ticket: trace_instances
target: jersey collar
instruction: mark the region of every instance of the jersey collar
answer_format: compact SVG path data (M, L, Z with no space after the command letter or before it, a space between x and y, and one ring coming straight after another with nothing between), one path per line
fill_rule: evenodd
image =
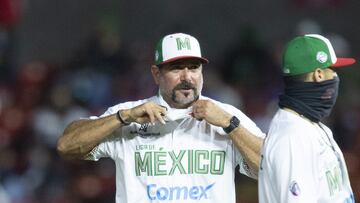
M167 108L167 113L165 117L165 120L168 121L173 121L187 118L191 118L192 108L193 107L189 107L185 109L183 109L171 108L168 104L163 98L159 91L157 95L157 103ZM201 94L199 97L201 99L203 98Z

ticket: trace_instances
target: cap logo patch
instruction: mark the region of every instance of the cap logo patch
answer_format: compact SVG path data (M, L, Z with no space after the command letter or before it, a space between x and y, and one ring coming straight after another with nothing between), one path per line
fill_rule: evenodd
M300 188L297 182L296 181L292 181L289 187L289 189L292 195L297 196L299 196L301 192L300 189Z
M190 41L190 39L186 37L183 41L181 38L176 38L177 46L177 48L180 52L180 50L185 49L191 50Z
M319 53L318 51L316 57L317 61L319 61L321 63L325 63L328 59L328 55L324 52L323 51L319 51Z
M159 59L159 52L157 50L155 53L155 60L158 61Z

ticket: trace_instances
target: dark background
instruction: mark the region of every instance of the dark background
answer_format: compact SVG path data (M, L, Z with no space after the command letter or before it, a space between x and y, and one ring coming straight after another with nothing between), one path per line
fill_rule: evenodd
M81 161L63 161L55 151L56 141L66 125L74 119L102 114L108 107L124 101L141 99L154 95L157 90L150 75L150 66L153 62L153 47L162 36L175 32L183 32L193 35L200 41L203 55L211 61L204 69L205 85L203 94L234 105L242 110L266 132L271 118L277 107L277 97L281 93L282 83L280 75L281 53L286 42L295 36L307 33L319 33L330 39L338 56L351 56L359 60L360 44L358 20L360 16L360 2L353 0L281 0L267 1L263 0L241 1L195 1L183 0L173 1L71 0L54 1L36 0L0 0L0 186L0 203L7 203L5 196L12 202L113 202L115 189L114 164L108 159L96 163ZM341 79L340 94L332 115L324 122L333 129L334 135L345 155L352 185L356 199L360 199L360 107L359 82L360 65L356 65L337 71ZM238 203L257 203L257 182L237 174L236 181Z

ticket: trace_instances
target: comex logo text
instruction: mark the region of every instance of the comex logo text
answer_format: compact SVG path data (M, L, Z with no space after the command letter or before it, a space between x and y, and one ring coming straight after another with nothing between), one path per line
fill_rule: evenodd
M155 184L148 184L147 187L147 193L149 200L158 200L162 201L167 200L167 201L176 200L187 200L188 198L194 200L208 199L208 191L213 187L215 183L205 186L189 186L191 187L185 186L181 186L163 187L159 187Z

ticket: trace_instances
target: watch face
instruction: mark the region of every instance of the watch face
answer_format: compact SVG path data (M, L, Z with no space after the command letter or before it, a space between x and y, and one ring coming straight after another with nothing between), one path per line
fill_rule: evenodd
M230 125L228 127L224 128L224 131L229 134L231 132L237 127L238 127L240 123L239 119L235 116L233 116L230 120Z
M240 122L238 118L234 116L232 117L230 122L233 124L234 124L235 128L238 127Z

